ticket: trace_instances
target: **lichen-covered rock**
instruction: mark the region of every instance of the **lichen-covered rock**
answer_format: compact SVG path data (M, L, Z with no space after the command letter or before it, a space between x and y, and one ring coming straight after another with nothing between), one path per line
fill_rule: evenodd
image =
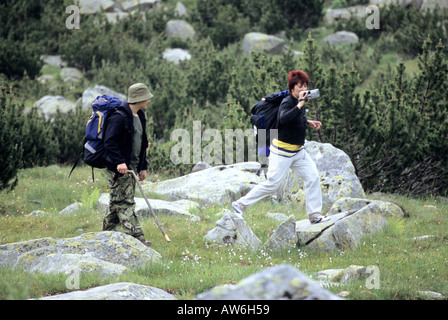
M143 189L147 192L151 192L162 195L170 200L188 199L208 205L219 203L225 204L238 199L243 196L253 188L257 184L265 179L256 175L256 173L261 165L255 162L248 162L231 165L222 165L192 173L176 178L155 183L147 182L143 185Z
M345 217L339 220L326 230L322 234L307 245L310 248L331 251L338 249L343 250L356 249L364 236L375 233L384 228L387 224L387 220L381 213L381 208L375 204L369 204L356 212Z
M75 270L80 273L96 273L102 275L117 275L122 273L128 268L122 265L105 261L91 256L78 254L66 254L56 253L54 254L44 255L38 259L34 259L21 263L16 264L16 266L20 266L30 272L38 272L46 274L59 273L70 274Z
M341 198L335 202L328 212L330 220L319 224L310 224L308 219L301 220L296 223L296 229L299 247L305 245L311 248L331 251L338 249L345 250L350 249L354 249L358 246L360 241L364 236L375 233L388 224L386 218L401 218L405 216L404 211L397 205L389 202L376 200L353 198Z
M176 300L175 296L163 290L154 287L130 283L116 283L97 287L83 291L74 291L67 293L40 298L40 300Z
M171 20L167 22L166 27L166 35L169 37L177 37L183 40L190 40L194 38L196 33L193 27L187 22L183 20Z
M391 202L385 201L365 199L353 198L341 198L334 203L331 208L326 215L331 215L346 211L353 210L357 211L366 206L372 204L377 204L378 212L385 217L401 218L405 216L405 212L397 205Z
M226 285L218 286L206 292L200 294L194 299L199 300L340 300L341 298L328 291L302 273L291 265L279 265L261 271L242 280L237 285Z
M244 52L249 53L256 51L262 51L271 54L281 54L286 43L284 39L275 36L256 32L252 32L245 35L242 44L242 48Z
M353 212L346 211L341 213L330 216L328 221L316 224L311 224L309 219L304 219L297 222L296 223L297 243L298 246L302 246L306 245L310 242L318 237L327 229L335 224L338 220L342 219Z
M99 85L95 85L94 87L90 87L85 90L84 91L82 95L82 108L86 110L90 110L92 106L93 101L95 100L97 96L106 95L108 95L116 97L123 101L127 101L127 96L121 93L115 91L107 87Z
M204 240L207 242L229 245L244 246L248 246L253 249L259 248L262 244L258 238L253 232L250 228L248 224L243 220L238 219L235 215L235 213L225 210L223 217L216 222L216 227L208 232L204 237Z
M70 110L75 110L76 104L75 102L72 102L61 96L55 96L47 95L36 101L34 105L37 109L40 114L44 116L48 120L53 119L56 114L58 110L63 114L67 114Z
M334 147L331 144L308 141L306 144L306 150L317 166L321 181L322 198L323 202L323 208L322 212L327 212L330 208L338 199L350 197L353 198L365 198L365 193L359 180L355 173L355 170L351 161L347 154L341 150ZM284 201L291 200L295 200L304 203L305 197L303 190L304 188L304 182L291 170L285 181L284 187L279 192L280 200Z
M84 258L89 257L97 259L96 262L102 261L126 267L144 264L152 261L156 261L162 258L160 254L144 245L138 240L126 234L119 232L99 232L95 233L88 233L72 238L59 239L53 238L46 238L26 241L3 245L0 246L0 266L6 266L28 270L37 269L41 272L49 271L41 267L45 265L50 266L52 257L56 261L64 259L69 260L77 256L60 257L63 255L82 255ZM92 272L99 270L106 270L107 268L103 266L98 269L92 268ZM90 270L86 268L80 267L84 270ZM94 261L90 258L89 263ZM108 263L107 267L112 267Z
M265 244L265 247L275 251L280 250L286 250L291 248L295 246L297 242L297 234L295 229L296 225L296 222L293 214L288 219L280 224Z

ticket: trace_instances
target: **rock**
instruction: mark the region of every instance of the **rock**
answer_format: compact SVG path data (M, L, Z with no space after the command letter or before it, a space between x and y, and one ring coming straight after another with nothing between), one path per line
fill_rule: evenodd
M359 244L362 237L376 232L382 229L387 223L386 217L401 218L405 215L399 206L392 203L377 200L357 199L351 199L339 199L328 212L330 220L322 223L315 224L311 224L308 219L301 220L296 223L296 229L299 246L307 246L314 249L332 251L338 249L342 250L355 249Z
M425 299L438 300L446 300L445 296L444 296L440 293L432 291L427 290L425 291L418 291L419 296Z
M278 228L274 232L265 244L265 247L275 251L280 250L287 250L295 246L297 242L297 234L295 230L296 224L295 218L293 214L287 220L280 224Z
M62 59L60 55L43 55L39 58L46 64L55 66L59 68L66 67L67 65L68 64L64 61Z
M68 206L59 212L60 215L71 214L75 213L76 212L82 207L82 203L76 202Z
M166 29L166 35L169 37L178 37L183 40L193 39L194 38L196 33L193 27L187 22L183 20L171 20L167 22Z
M262 245L261 241L258 238L252 231L247 223L243 220L238 219L235 215L235 213L225 210L223 217L216 222L216 227L208 232L204 237L204 241L227 245L248 246L254 250L258 248Z
M44 297L38 300L176 300L175 296L164 291L158 288L138 284L121 282L93 288L83 291L73 291L68 293Z
M159 2L159 0L128 0L121 3L122 9L122 10L126 12L130 12L136 10L140 8L144 10L146 10L156 7Z
M81 80L83 76L82 72L78 69L77 68L63 67L60 73L61 79L64 81L62 82L73 84L80 81Z
M47 95L38 100L34 105L38 110L39 114L43 115L47 120L53 119L56 114L58 109L62 114L67 114L70 110L75 110L76 106L76 103L72 102L61 96L53 96Z
M152 208L157 216L162 215L167 215L183 217L191 219L193 221L197 221L201 219L197 216L190 213L188 211L195 208L199 208L199 204L193 201L185 200L172 201L168 201L153 199L148 199ZM145 218L149 217L152 218L149 208L144 198L135 197L134 200L136 204L135 209L135 213L140 217ZM97 210L103 213L107 212L110 200L110 195L107 193L102 193L99 198L96 206Z
M296 230L298 242L297 241L298 246L303 246L308 244L312 241L319 237L325 230L332 226L338 221L344 218L351 213L349 211L345 212L330 216L330 220L321 223L315 224L310 223L309 219L305 219L301 220L296 223Z
M196 172L206 169L208 169L212 168L212 166L205 162L201 161L197 163L193 168L191 172L193 173Z
M375 204L371 204L337 221L318 237L311 241L307 246L314 249L332 251L337 249L345 251L351 249L356 249L358 246L362 237L378 232L387 225L387 219L381 214L381 210L379 206Z
M88 88L83 92L82 97L82 108L85 109L91 109L93 101L99 96L103 95L107 95L116 97L123 101L127 101L127 96L121 93L115 91L107 87L99 85L95 85L95 87L91 88L93 87Z
M169 48L164 51L163 55L163 59L178 64L182 61L191 59L191 56L188 50L177 48L171 49Z
M45 213L45 211L41 210L35 210L33 211L26 216L30 217L43 216Z
M359 38L355 33L347 31L339 31L335 33L324 38L322 41L331 45L338 45L348 43L355 43L359 42Z
M52 82L56 81L56 77L53 75L45 74L47 75L42 75L37 78L37 79L39 83L44 85L54 83Z
M67 254L56 253L45 255L28 264L23 262L19 265L30 272L39 272L45 274L52 274L59 273L70 274L75 270L81 273L87 273L94 272L102 276L111 275L118 275L124 272L128 268L124 266L116 263L111 263L91 256L79 254Z
M376 200L363 199L355 198L341 198L334 203L331 208L326 215L331 215L346 211L355 210L355 211L359 210L368 205L373 204L377 205L380 214L381 214L385 217L399 218L403 218L405 216L405 212L397 205L391 202Z
M331 269L319 271L316 275L322 285L330 285L337 286L341 284L345 284L360 280L365 280L371 276L379 270L378 266L372 265L367 267L355 265L351 265L344 269Z
M79 0L78 4L79 6L80 14L94 14L99 12L103 10L106 11L112 11L115 7L116 6L114 1L110 0Z
M410 240L418 241L421 241L435 238L437 236L433 235L423 235L425 236L414 237Z
M110 267L116 264L116 268L118 273L125 267L140 265L159 260L162 255L144 245L138 240L130 236L120 232L99 232L97 233L88 233L72 238L59 239L55 238L44 238L8 244L0 246L0 266L4 266L21 269L39 271L44 273L49 271L53 272L64 271L61 269L50 268L53 264L70 262L70 266L86 272L91 272L102 270L105 272L110 272ZM81 257L82 255L82 259L73 259ZM41 269L47 267L51 269ZM74 262L79 261L78 265Z
M248 162L238 164L218 166L185 175L177 178L154 183L148 182L143 185L144 192L152 192L161 195L170 200L186 199L198 202L206 205L229 203L238 199L243 196L265 178L255 175L261 165L256 162Z
M270 54L281 54L286 43L284 39L274 36L256 32L252 32L245 35L242 44L242 48L244 52L249 53L256 51L263 51Z
M353 282L359 280L364 280L368 278L373 272L376 269L378 269L378 267L373 265L367 267L355 265L350 266L344 270L340 277L340 283L344 284Z
M242 280L238 284L217 286L209 291L202 293L195 297L195 300L338 300L342 299L323 288L317 283L292 266L288 265L279 265L261 271Z
M341 278L344 273L345 269L326 269L328 270L323 270L318 272L316 275L319 280L323 282L330 283L335 283L339 282Z
M267 217L274 219L274 220L282 222L288 219L289 218L285 215L281 213L275 213L267 212L266 214L266 218Z
M308 141L305 145L308 153L316 164L320 176L322 193L323 207L323 213L327 212L332 205L339 199L348 197L355 198L365 198L365 193L359 180L355 173L355 170L351 161L347 154L341 150L334 147L331 144ZM305 203L304 186L303 182L291 169L289 174L285 180L284 185L279 191L279 197L281 201L294 200Z
M184 17L188 16L188 12L185 6L182 2L177 2L175 7L174 12L175 16L181 18L179 17Z
M436 9L437 7L441 9L447 9L448 7L448 0L423 0L422 7L421 5L421 10L428 10L432 11Z

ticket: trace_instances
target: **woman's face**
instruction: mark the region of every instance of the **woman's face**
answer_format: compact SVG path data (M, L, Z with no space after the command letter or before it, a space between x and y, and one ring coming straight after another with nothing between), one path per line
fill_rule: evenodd
M292 93L292 94L295 98L299 98L299 93L302 91L306 91L307 89L307 84L305 83L297 83L294 87Z

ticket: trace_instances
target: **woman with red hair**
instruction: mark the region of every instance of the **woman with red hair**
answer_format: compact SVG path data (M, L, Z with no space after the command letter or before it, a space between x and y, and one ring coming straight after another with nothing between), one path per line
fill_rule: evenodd
M232 203L233 208L240 219L244 219L243 212L249 207L258 201L267 196L274 194L278 189L285 177L290 168L305 182L305 194L306 210L309 220L313 224L329 220L329 217L321 215L322 205L322 198L319 174L316 165L304 148L306 132L306 127L308 126L319 130L322 124L318 121L312 121L307 119L304 106L306 101L309 78L307 74L300 70L293 70L288 75L288 82L289 92L288 96L284 98L279 108L278 115L278 137L273 139L270 147L269 164L267 175L267 180L253 188L247 195Z

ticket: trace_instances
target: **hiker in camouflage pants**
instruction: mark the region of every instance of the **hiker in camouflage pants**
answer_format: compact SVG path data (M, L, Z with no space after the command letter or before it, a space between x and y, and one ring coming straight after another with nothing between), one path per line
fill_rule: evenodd
M132 176L128 174L116 177L116 173L106 169L108 175L110 194L110 200L109 209L103 221L103 231L116 231L121 226L124 230L124 232L140 240L145 240L141 225L135 213L135 203L134 199L135 191L135 181Z
M153 96L145 85L140 82L129 87L128 101L123 103L113 112L106 119L104 143L105 151L105 158L107 162L107 171L111 198L108 212L103 221L103 230L116 230L120 227L124 228L124 232L136 238L146 245L151 245L151 241L146 240L140 223L135 213L135 203L134 199L136 182L128 170L133 170L142 182L147 176L147 158L148 141L146 133L146 121L145 112L150 101Z

